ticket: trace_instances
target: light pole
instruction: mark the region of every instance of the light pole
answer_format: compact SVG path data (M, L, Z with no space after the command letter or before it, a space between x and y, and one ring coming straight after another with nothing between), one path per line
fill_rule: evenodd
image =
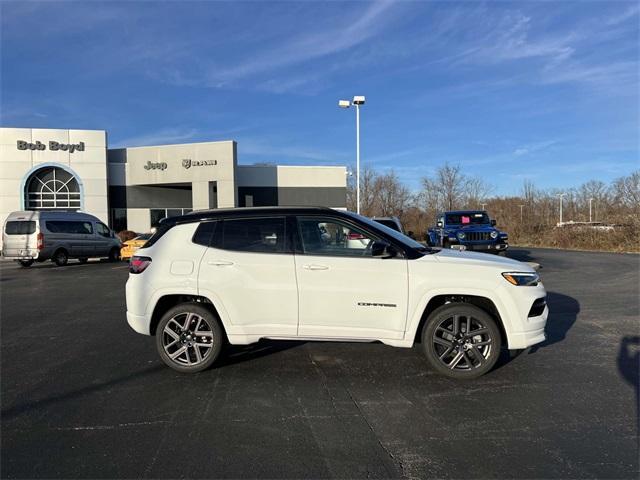
M562 194L558 194L558 196L560 199L560 215L559 226L562 226L563 222L563 197L567 194L565 193L560 193Z
M525 206L524 204L521 204L519 205L520 209L520 222L522 225L523 219L523 207Z
M338 104L340 108L348 108L353 104L356 109L356 191L357 213L360 214L360 110L360 106L365 104L365 96L354 96L352 101L346 100L340 100Z
M482 210L485 210L485 206L488 204L484 203L481 203Z
M594 200L593 198L589 198L589 221L591 224L592 220L592 201Z

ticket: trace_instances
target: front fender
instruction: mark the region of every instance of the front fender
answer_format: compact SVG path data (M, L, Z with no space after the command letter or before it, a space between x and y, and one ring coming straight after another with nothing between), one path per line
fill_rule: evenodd
M507 335L505 342L509 342L509 331L512 330L505 325L505 319L508 318L506 309L499 297L491 290L480 288L456 287L455 289L449 288L444 288L432 289L422 295L413 307L405 333L404 340L411 341L415 339L424 311L431 300L436 297L444 295L449 296L473 296L486 298L492 302L495 306L501 319Z

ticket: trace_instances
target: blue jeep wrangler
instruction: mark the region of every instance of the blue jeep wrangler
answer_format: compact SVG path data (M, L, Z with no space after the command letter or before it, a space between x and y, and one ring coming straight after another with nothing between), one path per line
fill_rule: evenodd
M430 246L437 246L445 248L461 248L455 246L463 246L462 249L481 251L492 253L498 253L506 251L508 247L508 234L495 228L496 221L490 219L486 211L478 210L466 210L464 211L451 211L438 214L436 226L429 229L427 235L427 241Z

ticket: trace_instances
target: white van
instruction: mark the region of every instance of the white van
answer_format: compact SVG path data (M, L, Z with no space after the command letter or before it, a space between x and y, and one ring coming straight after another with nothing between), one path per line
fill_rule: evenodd
M29 267L36 261L40 262L51 259L58 266L64 266L70 258L76 258L83 263L90 257L106 257L111 261L118 260L121 243L117 236L103 223L98 218L85 213L70 211L18 211L10 214L4 223L2 254L5 258L16 260L24 267Z

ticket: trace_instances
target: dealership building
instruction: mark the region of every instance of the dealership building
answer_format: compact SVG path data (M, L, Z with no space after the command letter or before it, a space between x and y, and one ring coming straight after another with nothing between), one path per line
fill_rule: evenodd
M221 141L109 149L105 130L72 130L56 129L0 128L0 219L3 223L10 212L18 210L58 209L83 211L95 215L117 231L127 229L139 232L147 232L163 218L202 209L254 206L304 206L317 205L339 208L346 208L346 168L342 166L267 166L238 165L236 141Z

